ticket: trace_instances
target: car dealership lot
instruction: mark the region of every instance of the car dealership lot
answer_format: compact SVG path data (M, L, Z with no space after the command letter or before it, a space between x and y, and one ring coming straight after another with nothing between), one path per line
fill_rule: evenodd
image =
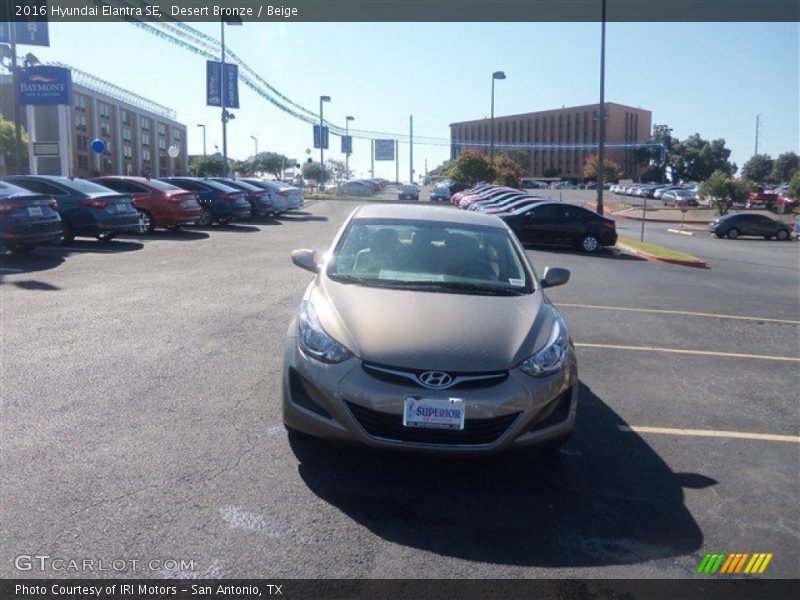
M41 248L28 257L5 257L0 265L2 375L0 576L42 575L14 570L14 556L37 553L66 558L193 559L195 568L182 576L301 577L691 577L706 552L774 552L766 576L795 576L800 554L797 401L800 267L796 244L699 239L684 242L732 248L725 256L709 254L707 270L650 262L610 252L592 256L564 250L530 250L540 276L546 264L571 269L571 283L548 293L565 315L577 346L582 387L575 436L555 459L501 457L479 461L378 454L287 437L280 420L281 347L287 327L311 275L292 266L288 252L301 246L323 250L356 202L324 200L276 220L119 239L107 244L79 240L64 248Z

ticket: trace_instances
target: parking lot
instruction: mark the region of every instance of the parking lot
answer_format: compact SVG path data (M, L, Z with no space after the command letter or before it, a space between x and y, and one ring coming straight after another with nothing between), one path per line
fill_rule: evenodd
M281 350L286 330L311 275L292 266L288 253L298 247L324 250L357 201L315 201L279 219L123 238L104 244L88 240L3 259L0 268L2 365L0 459L0 552L2 577L42 576L14 569L13 556L40 553L66 558L170 558L195 562L184 572L141 573L146 576L319 578L692 577L706 552L766 552L775 554L763 577L796 577L800 556L800 465L797 397L800 381L800 244L674 236L663 226L648 225L650 240L689 251L707 261L708 270L648 261L612 251L592 256L566 250L529 250L539 275L547 264L571 269L571 283L548 294L565 316L578 349L581 392L575 436L555 459L532 456L463 460L387 454L287 438L280 417ZM640 224L618 222L620 233L634 237Z

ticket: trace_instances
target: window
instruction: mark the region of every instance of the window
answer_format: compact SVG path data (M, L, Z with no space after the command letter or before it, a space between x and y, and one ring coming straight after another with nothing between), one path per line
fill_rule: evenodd
M19 184L22 187L31 191L43 194L52 195L68 195L68 192L56 186L44 181L23 179Z
M81 111L85 111L86 109L87 100L85 96L75 94L75 109Z
M121 118L122 124L126 125L130 125L130 113L127 111L122 110L124 111L121 111Z
M81 155L78 155L78 168L84 170L88 170L89 166L88 163L88 159L87 155L83 154L79 154Z
M528 214L529 218L538 221L551 221L559 218L559 205L553 204L544 204L536 206Z
M164 124L160 123L158 123L157 130L159 136L163 136L166 135L166 129Z
M88 137L84 135L76 135L76 145L78 151L84 151L84 152L88 150Z
M151 153L149 149L146 148L142 150L142 159L145 161L150 161L151 159Z
M109 123L104 121L101 124L100 130L101 136L106 137L110 137L110 127Z
M110 107L107 103L100 102L99 105L99 113L101 117L106 118L106 119L110 117Z
M140 122L142 131L149 131L150 127L150 120L146 118L140 117Z
M125 141L130 141L132 138L132 131L130 127L123 127L122 130L122 139Z
M158 148L164 150L162 149L166 149L166 141L165 139L160 137L158 140Z
M124 144L123 147L123 156L126 158L131 158L132 156L132 146L129 144Z
M179 141L181 138L181 132L179 129L173 128L173 140Z
M144 147L150 146L150 139L149 135L145 135L144 137L143 135L141 140L142 146L146 146Z
M99 182L103 185L121 193L126 193L137 194L148 193L148 190L129 181L115 180L109 180L107 181Z
M82 114L75 114L75 125L76 129L84 131L87 129L87 120L86 115Z

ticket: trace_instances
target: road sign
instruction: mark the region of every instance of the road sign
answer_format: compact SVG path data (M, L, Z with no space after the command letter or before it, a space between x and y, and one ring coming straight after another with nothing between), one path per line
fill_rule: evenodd
M53 105L64 104L69 105L71 101L71 71L67 68L48 66L32 66L20 71L18 77L17 88L20 105Z
M341 152L348 155L352 153L352 136L347 135L341 137Z
M170 158L177 158L179 155L180 151L178 147L174 145L172 145L167 149L167 153Z
M221 78L222 68L222 63L218 61L207 61L206 75L207 93L207 105L212 106L221 106L221 91L225 96L224 100L226 108L239 108L238 81L238 65L225 62L225 67L224 88L222 88Z
M59 156L59 146L58 142L33 142L33 152L34 156Z
M106 143L101 139L97 138L92 141L91 146L92 151L98 154L103 153L106 149Z
M322 149L329 149L329 128L325 125L322 129ZM313 134L314 148L320 148L320 125L313 125Z
M15 43L23 45L49 46L49 35L46 9L46 3L44 15L14 16L16 22L0 22L0 43ZM37 9L43 8L41 0L18 0L14 5L22 9L27 5Z
M299 163L295 163L295 168L300 168L301 166L302 165L298 162Z
M310 148L307 148L305 152L308 155L310 155L312 151Z
M684 213L688 212L689 208L688 204L686 203L681 203L680 202L679 207L682 213Z
M376 139L374 144L375 150L375 161L380 160L393 161L395 158L395 140L391 139Z

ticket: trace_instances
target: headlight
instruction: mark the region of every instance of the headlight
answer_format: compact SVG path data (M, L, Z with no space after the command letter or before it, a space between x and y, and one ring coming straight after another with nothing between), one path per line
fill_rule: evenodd
M353 355L349 350L329 335L324 329L319 321L312 305L308 301L303 301L300 306L298 321L299 337L299 344L304 353L320 361L327 363L340 363Z
M552 330L547 342L544 347L523 362L519 366L524 372L531 376L537 377L551 374L561 370L566 362L569 342L569 333L563 320L559 315L554 322Z

